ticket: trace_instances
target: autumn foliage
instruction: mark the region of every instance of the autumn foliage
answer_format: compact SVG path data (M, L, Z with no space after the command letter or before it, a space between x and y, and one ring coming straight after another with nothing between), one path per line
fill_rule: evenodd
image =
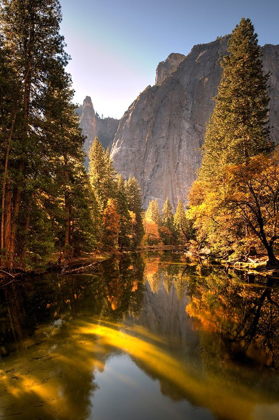
M109 199L104 210L103 217L103 229L101 241L103 249L113 249L117 248L118 242L118 238L120 230L120 216L117 212L117 208L115 203L113 199Z
M242 19L233 32L229 42L229 54L222 59L223 74L215 101L215 108L208 124L205 139L201 169L189 195L190 205L187 214L195 229L197 242L217 255L235 258L248 258L251 249L268 253L268 265L278 265L278 261L274 253L274 246L278 240L278 213L279 203L278 151L274 151L274 144L270 136L268 121L268 104L267 85L269 75L263 75L262 55L252 23L249 19Z

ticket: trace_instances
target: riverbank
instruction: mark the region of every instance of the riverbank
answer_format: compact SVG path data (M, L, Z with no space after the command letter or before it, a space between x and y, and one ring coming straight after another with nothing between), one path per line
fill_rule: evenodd
M223 267L234 269L238 271L246 272L248 274L254 275L258 275L275 279L279 279L279 266L267 266L268 261L268 257L263 254L252 257L254 258L248 257L247 260L248 261L234 260L227 259L221 256L220 257L207 252L196 252L188 251L183 254L187 259L192 260L206 261L207 264L225 266Z
M22 278L26 276L36 276L45 274L51 272L59 273L64 274L70 274L74 273L83 272L90 268L91 269L103 262L112 258L115 256L115 253L105 252L98 252L92 253L85 253L79 256L73 258L67 262L58 260L60 256L54 255L51 261L49 261L47 265L43 267L35 269L25 270L19 268L15 268L12 272L0 268L0 284L7 284L7 282Z
M16 268L11 272L9 272L5 269L0 269L0 284L5 284L10 281L17 279L21 279L27 276L37 276L52 272L55 273L59 273L62 275L83 273L87 270L92 270L96 266L105 261L115 258L121 258L125 255L129 254L132 252L160 252L169 251L183 253L185 247L181 246L179 247L171 245L139 247L135 250L124 250L120 251L116 250L108 252L102 251L97 251L93 253L83 253L82 255L72 258L68 261L62 260L59 254L54 254L48 263L41 267L28 269Z
M135 251L126 250L124 251L105 252L97 251L94 253L85 253L79 256L73 258L67 262L59 260L59 255L54 255L52 259L46 266L39 269L26 270L16 269L11 273L0 268L0 285L4 285L14 280L25 278L26 276L31 277L53 272L63 275L84 273L88 270L92 271L96 267L103 262L115 258L121 258L125 255L134 252L140 253L143 252L163 252L168 251L174 253L183 255L186 264L188 263L192 264L196 261L198 263L202 262L208 265L218 265L244 272L250 275L259 275L265 277L271 277L279 280L279 267L267 267L267 256L263 255L258 255L252 258L248 257L246 261L234 261L214 255L207 251L190 250L186 251L184 246L163 245L165 246L152 246L140 247Z

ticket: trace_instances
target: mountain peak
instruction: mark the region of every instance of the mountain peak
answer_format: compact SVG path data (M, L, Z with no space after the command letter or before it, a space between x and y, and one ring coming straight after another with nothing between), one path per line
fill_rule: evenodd
M185 59L185 55L178 53L171 53L167 58L166 60L159 63L156 70L156 78L155 83L156 85L160 85L171 73L177 69L181 62Z
M86 104L93 106L92 100L90 96L86 96L83 102L83 105L87 105Z
M111 152L115 169L125 178L132 176L136 177L142 190L144 205L146 209L150 200L157 198L159 206L162 208L167 196L175 209L180 199L187 205L187 196L201 162L201 147L203 143L206 126L214 107L214 98L217 93L222 73L220 59L227 54L227 45L228 37L221 37L211 43L196 45L186 57L181 54L172 54L163 62L158 65L157 71L156 86L146 88L124 115L120 123L114 139ZM270 97L270 115L271 137L279 145L278 103L279 91L279 46L268 46L263 48L263 66L265 72L271 72L269 93Z

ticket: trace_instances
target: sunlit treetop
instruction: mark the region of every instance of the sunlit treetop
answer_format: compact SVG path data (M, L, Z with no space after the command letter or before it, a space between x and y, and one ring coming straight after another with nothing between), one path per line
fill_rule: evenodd
M222 77L215 100L215 108L207 126L204 147L204 153L200 175L204 179L210 179L223 165L242 163L246 161L251 157L261 153L267 153L273 150L274 146L270 138L268 115L268 108L269 98L267 93L269 74L263 74L262 54L251 20L243 18L233 31L228 43L228 53L221 62L223 69Z

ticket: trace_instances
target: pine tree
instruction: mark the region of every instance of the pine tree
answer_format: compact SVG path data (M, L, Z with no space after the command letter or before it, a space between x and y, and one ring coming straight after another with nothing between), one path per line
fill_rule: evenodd
M269 154L274 149L274 145L270 138L268 115L268 100L267 89L269 74L264 75L261 50L257 42L257 36L254 32L254 28L250 20L243 18L233 31L229 43L228 49L229 55L225 56L222 61L223 73L216 98L216 103L206 131L202 164L198 177L193 186L190 195L190 209L189 213L197 233L197 238L200 244L206 244L215 252L226 254L235 253L236 258L249 254L249 245L258 238L266 248L270 261L277 263L273 254L273 241L277 240L276 223L272 225L275 229L272 235L266 231L272 223L267 223L268 217L261 217L261 206L263 190L255 188L254 178L261 177L262 169L259 164L258 173L246 169L254 168L253 161L263 162ZM259 226L251 218L250 210L255 209L259 217L255 219ZM273 207L277 206L274 200ZM248 177L243 179L243 174ZM247 218L247 209L249 214Z
M10 147L11 152L8 161L5 178L9 181L5 189L5 198L2 191L2 200L5 204L3 213L4 221L4 232L1 233L2 241L1 245L4 253L7 267L13 269L15 257L20 255L22 245L18 239L18 235L29 230L29 226L31 214L29 210L33 207L33 199L37 175L44 158L42 148L46 129L44 125L44 111L41 100L44 94L50 76L55 77L57 68L64 68L68 61L68 57L64 50L64 39L59 33L59 26L62 18L60 5L57 0L3 0L0 15L4 46L7 52L6 59L15 76L16 81L20 87L15 101L18 111L16 115L15 124L10 137L6 142Z
M129 212L127 198L125 192L125 187L123 178L120 174L117 177L117 188L115 201L117 208L117 212L120 218L119 223L119 227L118 244L120 252L124 248L129 248L131 244L130 243L131 236L132 232L132 223L131 216Z
M96 136L93 142L91 148L89 152L89 172L90 182L99 205L101 211L103 211L109 198L115 198L116 184L115 179L116 173L113 167L111 160L108 149L106 152Z
M62 17L59 0L3 0L0 15L3 43L1 50L5 55L5 64L9 70L10 76L3 85L0 73L0 89L5 89L13 78L8 99L5 99L5 119L1 119L1 163L4 169L3 178L1 182L2 207L1 222L1 238L2 262L8 269L13 269L16 259L21 265L25 262L43 261L54 249L55 244L74 253L73 242L76 250L91 246L93 242L92 207L87 199L90 195L87 177L83 167L84 156L82 150L83 139L75 112L75 106L72 102L73 96L70 76L64 71L69 58L64 49L64 39L59 33L59 28ZM4 65L0 72L6 72Z
M152 200L150 201L147 209L145 214L145 218L148 219L153 222L159 227L161 224L161 217L160 213L157 198L156 200Z
M164 204L162 211L161 223L162 225L160 228L160 235L162 239L164 244L168 245L174 243L176 235L174 224L174 217L171 204L169 198L167 198Z
M174 217L171 204L169 198L167 198L164 204L162 212L162 221L163 225L167 227L172 233L174 226Z
M127 198L128 208L133 221L132 228L132 247L135 248L139 245L142 239L144 232L143 224L142 219L142 203L141 190L136 179L134 177L127 180L129 181L125 181L125 193Z
M42 100L42 104L45 110L44 118L45 122L45 129L44 154L47 158L42 166L41 175L43 189L38 188L39 192L43 192L49 201L50 197L56 201L56 213L55 208L51 210L51 217L56 220L59 227L58 240L60 252L63 248L64 259L68 260L71 256L82 250L90 250L96 241L92 215L94 211L92 207L94 199L84 166L84 153L82 149L84 141L79 125L79 121L75 111L75 106L72 101L73 95L68 75L64 73L64 69L60 66L60 77L57 69L55 77L49 77L48 85ZM55 129L52 128L55 120ZM48 207L46 202L46 211Z
M16 75L12 67L7 60L8 51L3 44L3 40L1 36L0 41L0 175L1 207L1 225L0 229L1 233L1 261L5 256L6 230L10 224L10 220L11 214L8 214L8 210L10 199L10 182L11 184L9 169L11 159L13 159L13 140L16 118L19 112L18 101L20 85L16 79Z
M176 210L174 217L174 224L177 234L179 243L180 243L184 244L187 238L186 232L187 228L187 222L186 218L185 211L182 201L179 201Z
M215 107L207 127L204 145L204 153L199 178L212 183L214 178L220 173L220 169L228 164L237 164L245 162L251 157L261 153L269 153L274 146L270 139L268 121L268 106L269 100L267 92L269 74L263 75L262 53L257 41L257 36L254 32L254 28L250 20L243 18L233 31L228 43L228 54L222 59L223 74L215 101Z

